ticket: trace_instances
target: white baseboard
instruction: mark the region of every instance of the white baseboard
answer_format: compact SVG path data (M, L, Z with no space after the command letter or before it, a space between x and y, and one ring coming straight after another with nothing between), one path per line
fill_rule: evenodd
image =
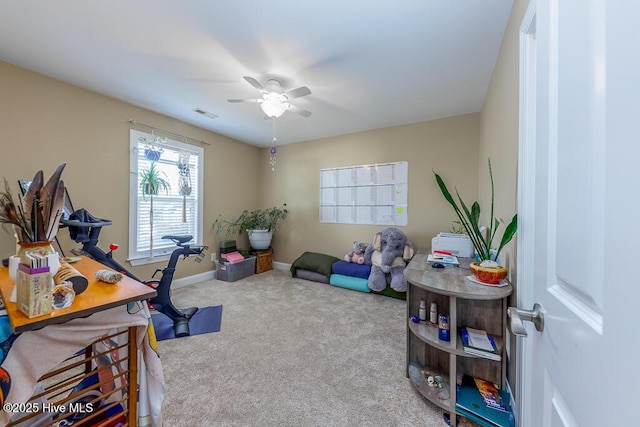
M175 289L208 280L215 279L215 270L209 271L173 280L171 286L171 288Z
M193 275L173 280L171 286L174 289L180 288L186 286L208 280L215 279L216 277L216 270L212 270L206 272ZM292 265L288 263L277 262L273 262L273 268L279 270L289 271Z
M280 270L284 270L289 271L291 267L291 264L287 263L278 262L274 261L272 264L274 269Z

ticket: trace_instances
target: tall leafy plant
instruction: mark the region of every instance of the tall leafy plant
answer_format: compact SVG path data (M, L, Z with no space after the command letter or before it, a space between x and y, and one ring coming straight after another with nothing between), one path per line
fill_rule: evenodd
M517 214L514 215L510 223L507 225L494 258L490 251L500 225L500 221L494 217L494 183L491 162L489 158L488 163L491 186L491 202L490 225L486 235L480 230L479 221L481 211L479 203L476 201L472 204L470 210L464 202L456 189L455 192L461 207L459 207L440 175L434 172L437 183L444 197L453 208L459 219L459 221L471 240L478 256L482 260L497 260L503 247L510 242L515 234L517 229Z

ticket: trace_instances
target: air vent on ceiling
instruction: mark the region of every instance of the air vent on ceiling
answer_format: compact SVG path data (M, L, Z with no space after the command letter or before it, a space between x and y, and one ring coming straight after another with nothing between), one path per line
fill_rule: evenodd
M218 117L217 115L207 111L200 108L195 108L193 111L199 114L203 115L212 119L214 119Z

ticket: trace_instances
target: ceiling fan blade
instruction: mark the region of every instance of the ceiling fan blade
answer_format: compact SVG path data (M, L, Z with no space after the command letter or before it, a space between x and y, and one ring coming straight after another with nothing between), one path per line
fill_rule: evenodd
M304 86L288 91L283 94L289 100L309 95L312 93L308 87Z
M289 104L288 111L290 111L300 115L304 117L308 117L311 116L312 113L309 111L296 106L292 104Z
M250 84L255 88L261 92L265 92L266 91L264 87L254 78L247 76L242 77Z
M260 103L264 101L263 99L228 99L228 102L233 103Z

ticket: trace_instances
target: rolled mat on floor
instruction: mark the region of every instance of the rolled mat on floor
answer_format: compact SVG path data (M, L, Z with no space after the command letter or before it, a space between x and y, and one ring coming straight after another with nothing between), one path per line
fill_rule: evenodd
M368 286L368 280L366 279L338 274L332 274L330 277L330 284L336 286L358 291L363 292L371 292L371 290Z

